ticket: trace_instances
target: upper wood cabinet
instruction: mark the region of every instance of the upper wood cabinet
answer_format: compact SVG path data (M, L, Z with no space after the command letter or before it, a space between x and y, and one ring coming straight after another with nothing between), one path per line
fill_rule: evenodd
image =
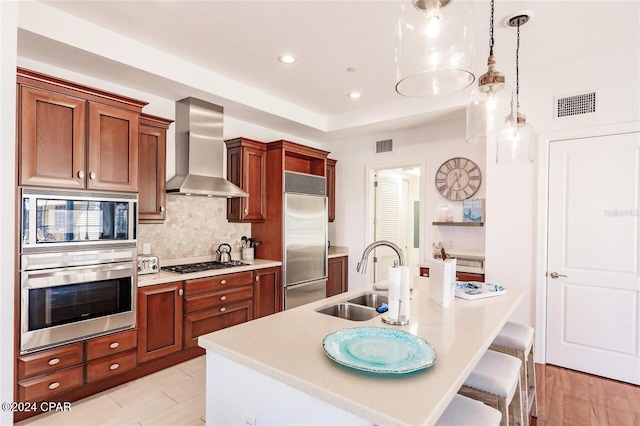
M123 97L23 69L18 69L18 127L19 185L130 192L137 192L138 178L138 141L139 115L146 102Z
M227 148L227 179L247 192L250 196L242 198L231 198L227 200L227 220L231 222L263 222L266 218L266 148L264 143L244 138L237 138L225 141Z
M328 221L332 223L335 219L335 199L336 177L336 166L337 160L327 158L326 171L326 192L328 199Z
M165 220L166 200L166 137L167 131L172 121L142 113L140 117L138 160L138 217L140 223L160 223Z

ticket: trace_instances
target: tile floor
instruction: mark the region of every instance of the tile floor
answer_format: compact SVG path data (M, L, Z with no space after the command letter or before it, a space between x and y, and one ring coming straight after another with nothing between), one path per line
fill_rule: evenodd
M15 426L77 426L104 425L131 426L159 426L163 425L176 426L205 426L205 355L196 358L81 400L71 403L71 410L67 412L50 413L42 414L20 422Z

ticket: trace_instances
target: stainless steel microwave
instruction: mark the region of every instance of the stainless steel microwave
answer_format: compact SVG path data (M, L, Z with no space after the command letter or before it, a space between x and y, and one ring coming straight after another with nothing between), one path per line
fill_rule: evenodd
M137 194L119 193L100 193L85 191L73 191L27 188L21 188L21 250L22 254L84 249L88 247L96 248L129 245L136 242L137 202Z

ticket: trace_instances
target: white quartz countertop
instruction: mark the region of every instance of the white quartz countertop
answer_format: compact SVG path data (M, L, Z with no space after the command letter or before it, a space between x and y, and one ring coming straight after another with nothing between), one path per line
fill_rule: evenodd
M510 289L506 295L470 301L457 298L450 308L443 308L429 298L429 278L413 277L410 324L399 328L426 339L434 348L438 357L435 364L428 369L408 374L392 375L378 375L354 370L340 365L330 360L323 351L322 342L325 336L340 329L365 326L394 327L383 323L380 315L368 321L351 321L319 313L315 310L363 294L363 290L345 293L199 337L200 346L258 372L378 425L403 424L434 424L523 297L521 289Z
M181 274L172 272L162 271L158 273L141 275L138 276L138 287L141 287L179 281L200 278L208 277L227 274L266 268L270 267L281 266L282 262L262 259L255 259L253 260L242 260L243 263L247 263L249 265L221 269L202 271L198 272ZM203 260L195 260L192 262L183 259L183 263L194 263ZM170 265L179 263L166 263ZM161 266L165 265L161 261Z
M331 246L328 251L328 258L334 258L339 257L348 256L348 247L340 246Z

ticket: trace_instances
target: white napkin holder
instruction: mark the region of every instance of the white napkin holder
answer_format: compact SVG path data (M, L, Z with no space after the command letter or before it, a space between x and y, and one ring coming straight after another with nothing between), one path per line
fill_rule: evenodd
M454 299L456 287L456 259L447 259L443 261L438 259L430 260L429 286L430 297L439 304L445 308L450 306Z

